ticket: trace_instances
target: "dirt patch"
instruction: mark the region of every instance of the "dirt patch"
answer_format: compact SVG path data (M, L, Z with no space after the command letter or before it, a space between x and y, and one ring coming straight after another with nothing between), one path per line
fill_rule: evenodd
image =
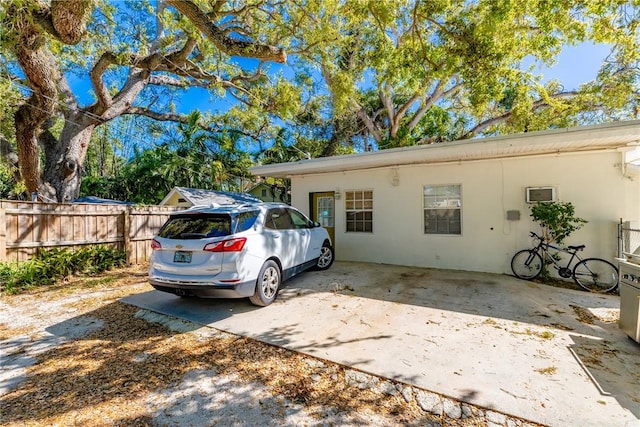
M232 377L235 383L254 383L264 385L272 395L292 404L305 404L311 417L326 418L326 407L331 408L330 414L371 413L399 424L434 421L438 419L405 402L400 396L390 396L369 390L360 390L337 380L344 377L344 368L334 364L309 364L309 358L287 350L236 336L210 337L202 342L195 333L176 333L162 326L136 317L137 308L116 302L90 312L92 318L100 319L103 327L79 339L64 343L38 356L36 364L28 369L27 377L16 390L8 393L0 399L4 422L36 422L42 425L98 425L102 419L108 424L147 425L152 414L150 406L161 407L166 393L157 391L177 386L189 372L206 371L217 377ZM190 398L187 394L179 404Z
M576 290L583 291L585 290L578 286L575 282L567 280L563 280L549 277L547 278L540 278L540 277L533 280L532 281L539 284L556 287L559 288Z
M570 305L574 312L577 316L576 319L581 322L587 324L594 324L597 319L598 318L594 315L587 309L583 307L575 305Z
M422 270L418 271L411 271L403 272L398 276L403 279L419 279L424 277L427 275L426 271Z

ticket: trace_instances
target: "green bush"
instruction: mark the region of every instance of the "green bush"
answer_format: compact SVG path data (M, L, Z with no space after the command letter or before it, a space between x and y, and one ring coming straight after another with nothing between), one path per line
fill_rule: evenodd
M547 202L541 203L539 202L531 207L531 217L542 226L544 236L551 242L555 241L560 244L570 235L575 231L581 228L584 224L589 222L584 219L575 216L575 210L573 206L570 202Z
M10 294L14 294L33 287L50 285L61 279L74 274L95 274L116 267L124 265L126 258L125 252L104 245L84 247L73 251L66 249L56 249L42 250L34 257L26 262L0 263L0 292Z

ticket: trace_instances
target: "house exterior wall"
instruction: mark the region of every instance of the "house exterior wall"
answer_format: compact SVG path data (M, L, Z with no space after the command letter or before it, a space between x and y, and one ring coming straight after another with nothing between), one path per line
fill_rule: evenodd
M530 246L529 230L539 231L539 226L532 222L525 196L526 187L554 186L558 200L572 202L577 215L589 221L582 229L574 233L565 244L586 244L584 255L604 258L613 261L617 248L617 223L621 220L640 221L640 177L630 179L623 176L620 166L622 153L613 150L602 152L561 154L441 164L414 165L344 172L291 176L292 204L309 214L309 192L338 191L342 197L336 201L336 259L345 260L500 273L510 273L510 259L516 251ZM462 194L462 235L426 235L423 228L423 185L460 184ZM345 233L345 191L373 189L373 233ZM520 211L520 220L508 220L506 213L510 210ZM395 168L398 176L394 182Z

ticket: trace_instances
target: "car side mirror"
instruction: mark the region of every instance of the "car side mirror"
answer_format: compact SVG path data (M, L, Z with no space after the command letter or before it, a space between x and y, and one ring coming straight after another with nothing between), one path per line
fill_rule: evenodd
M321 224L318 222L312 222L313 227L321 227Z

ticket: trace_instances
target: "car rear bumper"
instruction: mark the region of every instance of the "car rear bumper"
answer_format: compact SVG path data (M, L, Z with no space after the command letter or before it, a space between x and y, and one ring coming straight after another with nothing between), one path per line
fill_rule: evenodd
M158 278L150 278L149 283L157 290L183 296L194 296L204 298L244 298L254 295L256 285L255 281L251 281L238 283L226 283L222 284L218 283L189 283L169 281Z

